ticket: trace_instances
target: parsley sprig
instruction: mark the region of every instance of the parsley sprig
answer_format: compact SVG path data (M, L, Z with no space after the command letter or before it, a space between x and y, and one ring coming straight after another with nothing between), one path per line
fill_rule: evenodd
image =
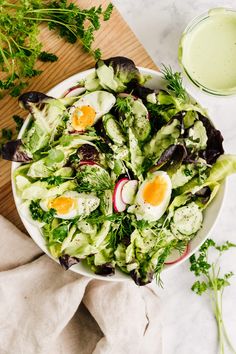
M40 23L46 23L50 30L54 30L68 42L74 43L79 39L85 51L91 54L97 59L101 56L101 52L99 48L93 50L94 33L100 28L102 20L107 21L111 16L113 5L110 3L104 11L101 6L82 9L76 4L67 2L67 0L15 0L0 0L0 93L2 94L9 89L12 96L17 96L27 84L27 79L38 75L42 72L36 68L36 63L38 59L42 61L56 61L57 57L52 53L48 53L42 50L43 45L40 41L38 36L40 32Z
M209 295L211 302L218 329L218 333L219 345L220 353L223 354L225 349L225 344L226 342L232 353L236 353L236 352L228 336L223 319L222 310L222 303L223 295L225 287L231 285L229 280L233 275L232 271L221 275L220 260L223 252L228 250L233 247L236 247L236 245L228 241L221 245L217 245L212 239L207 239L206 241L200 248L197 257L195 254L190 257L190 269L199 279L193 285L191 289L198 295L202 295L203 293L207 293ZM212 262L209 261L209 250L212 249L217 252L217 258Z
M51 223L54 217L56 210L51 208L49 211L45 211L40 207L39 202L38 200L34 201L32 200L29 206L30 214L31 212L32 219L37 221L46 223L47 224Z

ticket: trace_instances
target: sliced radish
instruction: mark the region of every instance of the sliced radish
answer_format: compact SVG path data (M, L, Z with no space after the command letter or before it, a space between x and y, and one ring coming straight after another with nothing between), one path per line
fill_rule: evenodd
M81 160L79 163L80 166L85 165L99 165L95 162L90 160Z
M74 86L70 88L64 93L64 97L74 97L78 96L87 90L86 89L86 88L79 85L75 85L77 86Z
M121 198L123 202L123 203L128 204L132 204L133 201L137 190L138 185L138 181L136 180L128 180L123 186L123 187L121 191Z
M129 179L127 178L122 178L116 183L113 194L113 203L114 211L117 212L122 212L126 209L127 205L127 204L123 202L121 195L121 192L123 188L124 184L126 184Z
M190 245L189 247L189 243L186 247L186 248L182 253L181 255L180 253L177 249L173 250L169 256L167 258L164 264L169 265L176 263L180 261L184 258L185 258L189 251Z

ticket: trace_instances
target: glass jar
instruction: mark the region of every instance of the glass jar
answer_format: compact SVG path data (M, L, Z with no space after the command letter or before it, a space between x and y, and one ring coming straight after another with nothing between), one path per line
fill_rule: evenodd
M187 76L194 84L202 90L214 95L230 95L236 93L236 11L230 9L218 8L209 10L209 11L193 19L184 31L180 40L178 56L180 65Z

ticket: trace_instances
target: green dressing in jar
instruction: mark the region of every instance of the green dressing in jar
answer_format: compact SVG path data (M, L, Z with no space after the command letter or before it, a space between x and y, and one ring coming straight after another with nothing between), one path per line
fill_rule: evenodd
M236 93L236 11L218 8L210 10L209 12L195 19L186 29L181 39L179 49L179 61L188 77L200 88L210 93L220 95L227 95Z

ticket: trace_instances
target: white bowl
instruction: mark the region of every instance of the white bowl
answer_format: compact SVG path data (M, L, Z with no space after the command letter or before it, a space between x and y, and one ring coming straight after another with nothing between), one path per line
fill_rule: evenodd
M172 269L186 260L197 250L206 239L213 227L216 221L223 203L225 191L225 183L223 183L220 188L216 196L204 213L204 217L203 226L194 239L190 241L188 254L176 263L164 266L164 271ZM31 237L40 248L51 258L58 262L58 260L52 257L47 248L43 237L40 230L37 226L31 224L21 213L19 206L22 200L17 196L13 178L13 172L20 164L16 162L12 162L12 186L13 194L17 210L26 229ZM117 269L115 275L110 277L106 277L94 274L85 263L82 262L71 267L70 270L79 274L90 277L110 281L123 281L128 280L133 281L131 277ZM71 87L77 84L77 82L85 78L89 74L95 70L91 69L86 71L76 74L63 81L50 90L47 94L56 98L60 97ZM145 68L139 67L140 72L145 75L149 75L151 79L147 81L146 86L155 89L159 89L163 88L165 83L160 72ZM27 118L19 134L19 138L21 137L27 126L29 118Z

